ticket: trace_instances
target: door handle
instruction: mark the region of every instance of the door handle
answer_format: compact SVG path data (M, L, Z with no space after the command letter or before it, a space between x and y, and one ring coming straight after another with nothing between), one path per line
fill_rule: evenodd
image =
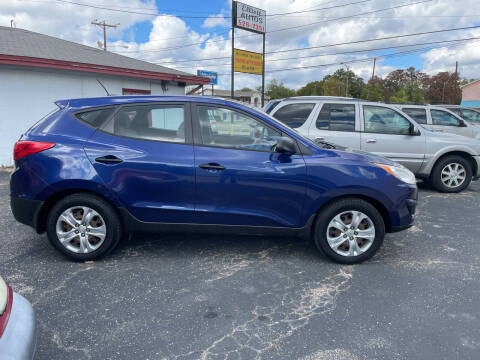
M366 143L375 143L378 141L375 139L368 139L367 138Z
M227 169L223 166L217 163L205 163L207 164L203 164L199 165L199 168L207 170L213 170L222 171Z
M123 161L123 160L113 155L108 155L101 157L97 157L95 160L96 162L106 164L115 164L122 163Z

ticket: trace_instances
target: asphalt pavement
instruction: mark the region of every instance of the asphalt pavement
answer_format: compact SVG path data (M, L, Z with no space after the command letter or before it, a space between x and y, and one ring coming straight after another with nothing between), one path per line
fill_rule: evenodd
M37 235L32 229L15 222L9 208L8 172L0 172L0 225L3 230L0 248L0 273L14 289L32 303L37 315L38 337L36 359L277 359L321 360L326 359L480 359L480 182L472 184L468 190L460 194L442 194L426 189L421 190L416 225L407 231L387 235L384 245L373 259L360 265L344 266L331 263L320 255L308 241L295 238L163 234L136 236L100 262L71 263L51 247L44 235Z

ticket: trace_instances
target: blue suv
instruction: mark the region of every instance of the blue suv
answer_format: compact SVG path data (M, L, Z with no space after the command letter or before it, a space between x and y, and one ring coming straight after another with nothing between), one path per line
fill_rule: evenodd
M39 233L46 232L52 245L69 258L80 261L95 259L113 250L123 236L136 232L205 231L280 235L307 234L328 258L341 263L356 263L372 257L383 242L385 233L405 229L412 225L417 199L415 176L407 169L382 157L354 152L325 143L314 143L266 114L235 102L203 97L129 96L63 100L55 103L59 109L36 124L21 137L14 147L15 168L11 176L11 208L17 221L31 226Z

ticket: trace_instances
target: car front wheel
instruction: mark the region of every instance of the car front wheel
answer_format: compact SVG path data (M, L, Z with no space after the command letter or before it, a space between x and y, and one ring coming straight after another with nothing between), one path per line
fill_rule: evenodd
M121 238L122 230L118 215L111 205L99 197L89 194L74 194L61 199L51 210L47 219L47 234L48 238L54 247L71 259L78 261L83 261L96 259L106 254L115 248Z
M338 200L328 205L318 216L315 223L314 232L314 241L318 249L322 251L328 258L338 263L353 264L364 261L372 257L380 247L383 242L385 234L385 225L382 217L375 207L363 200L354 198Z
M460 156L452 155L454 156L448 156L440 160L435 166L432 172L431 178L431 182L435 189L441 192L452 193L460 192L468 187L472 180L472 167L468 160Z

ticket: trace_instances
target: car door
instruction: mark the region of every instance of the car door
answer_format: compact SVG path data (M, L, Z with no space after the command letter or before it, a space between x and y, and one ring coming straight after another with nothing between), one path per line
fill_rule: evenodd
M324 141L354 149L360 149L360 130L359 123L355 121L358 117L358 111L356 103L334 102L322 103L317 112L314 121L311 122L308 135L311 139L319 141Z
M122 106L101 130L97 130L84 146L85 151L96 171L108 188L115 194L126 209L139 220L147 222L173 222L178 223L195 221L194 199L195 195L195 175L190 113L188 104L180 103L148 103Z
M272 127L259 118L233 108L211 104L196 104L192 110L194 122L196 189L196 210L201 222L207 224L298 227L305 197L306 185L306 167L303 157L300 153L291 155L280 154L272 150L277 140L282 134L279 130ZM211 118L216 119L216 127L212 126Z
M386 157L403 165L416 173L420 168L425 158L426 144L426 139L420 128L412 132L416 125L399 112L391 107L371 105L361 105L362 110L361 114L362 118L363 130L361 134L361 142L362 150L380 155Z
M473 137L473 132L471 127L463 123L461 119L448 111L439 109L430 109L430 112L432 121L432 125L435 130L469 137Z

